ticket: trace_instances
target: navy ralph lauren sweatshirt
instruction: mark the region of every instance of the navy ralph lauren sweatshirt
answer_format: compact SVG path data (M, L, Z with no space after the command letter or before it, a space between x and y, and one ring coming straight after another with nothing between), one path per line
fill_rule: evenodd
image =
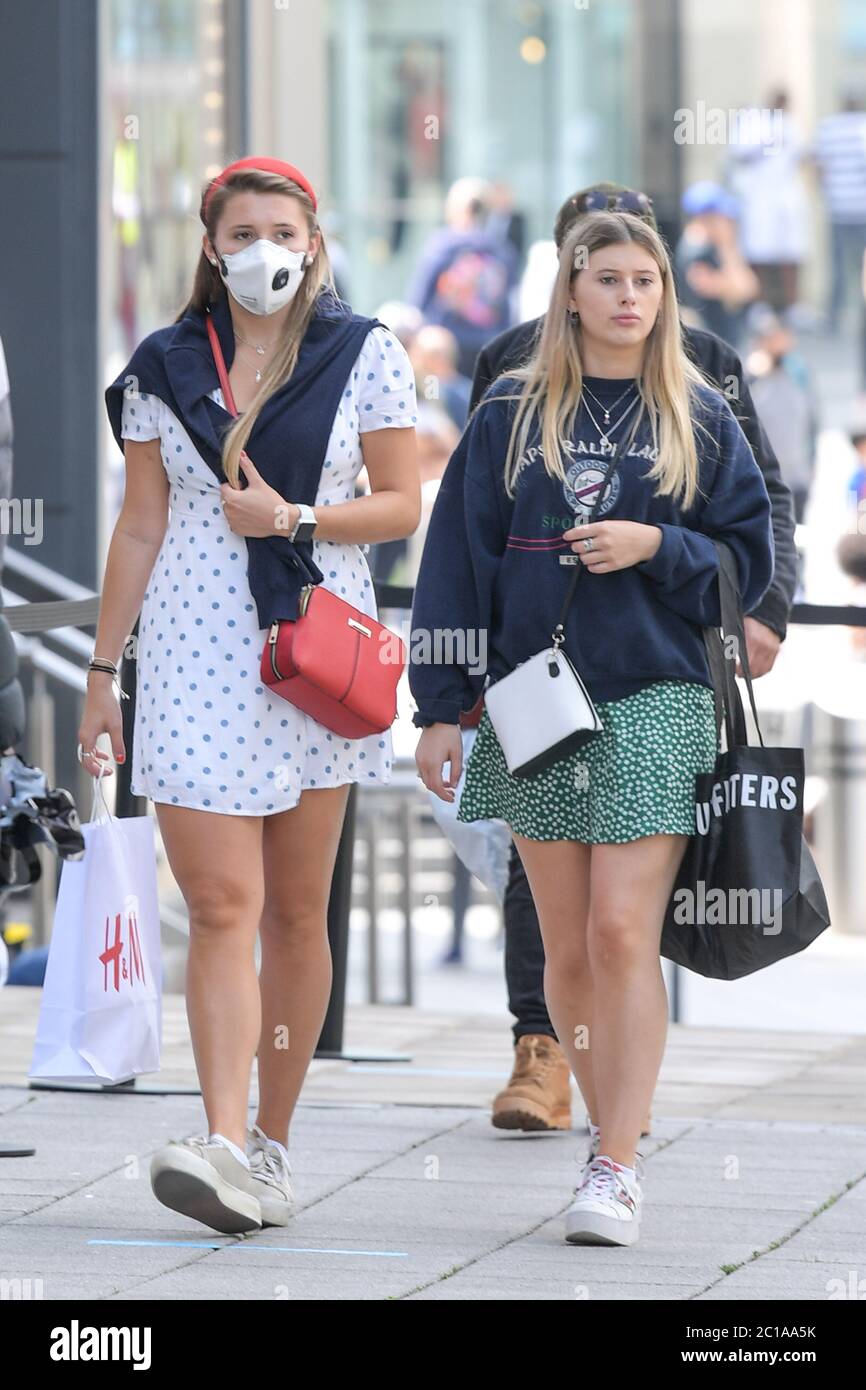
M656 456L647 419L624 454L633 416L612 433L612 442L605 447L584 406L579 408L572 437L563 448L566 482L546 474L538 434L531 432L521 460L514 498L505 494L504 469L509 437L519 383L504 377L488 389L447 466L431 516L415 590L408 676L415 704L413 724L453 723L475 704L484 687L549 645L574 569L559 558L573 553L562 532L587 522L601 486L605 493L595 520L629 520L660 526L663 540L652 559L611 573L582 573L565 624L565 646L595 702L621 698L654 681L677 678L711 685L701 628L719 625L718 560L712 537L726 541L736 558L744 611L751 612L766 591L773 575L774 550L769 497L749 444L723 395L709 387L698 386L694 415L700 491L687 511L670 497L656 497L646 475ZM621 394L629 383L588 377L585 384L606 404ZM602 410L593 403L592 414L603 425ZM614 422L622 407L610 410Z

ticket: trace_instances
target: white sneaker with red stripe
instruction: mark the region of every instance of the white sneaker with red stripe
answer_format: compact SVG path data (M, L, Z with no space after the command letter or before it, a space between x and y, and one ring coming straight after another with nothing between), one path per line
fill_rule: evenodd
M585 1168L573 1202L566 1214L566 1241L570 1243L630 1246L638 1240L642 1196L640 1175L636 1172L634 1177L607 1155L600 1154L590 1159Z

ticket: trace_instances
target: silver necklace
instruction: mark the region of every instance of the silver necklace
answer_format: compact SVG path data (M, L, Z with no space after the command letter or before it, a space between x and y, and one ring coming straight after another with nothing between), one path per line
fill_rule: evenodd
M604 421L605 425L609 424L611 414L631 390L634 384L630 382L626 389L609 407L605 407L603 402L592 392L588 386L584 383L582 389L595 401L598 406L604 413Z
M254 344L245 339L236 329L234 333L235 338L241 342L254 349L258 355L264 355L266 351L265 345L261 344ZM268 345L273 349L274 344Z
M235 336L240 342L249 347L254 347L254 349L259 355L263 356L266 350L261 345L256 346L248 342L236 333ZM256 383L260 382L262 378L262 370L255 366L255 379Z
M638 402L640 398L638 394L634 400L630 402L618 420L612 425L603 430L596 420L592 412L588 402L584 398L583 403L591 420L599 434L601 443L610 447L611 442L609 436L622 423Z

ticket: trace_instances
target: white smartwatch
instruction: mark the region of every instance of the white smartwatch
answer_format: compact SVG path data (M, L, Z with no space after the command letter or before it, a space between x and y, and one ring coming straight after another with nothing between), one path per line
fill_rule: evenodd
M299 516L292 531L288 536L288 540L305 542L312 539L316 529L317 521L313 507L303 503L295 503L299 510Z

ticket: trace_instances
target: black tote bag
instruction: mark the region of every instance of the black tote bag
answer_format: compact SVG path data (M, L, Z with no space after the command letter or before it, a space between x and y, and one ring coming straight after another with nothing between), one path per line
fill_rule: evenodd
M705 977L732 981L805 949L830 923L826 898L812 855L802 833L804 770L803 749L765 747L760 729L749 668L735 559L727 545L717 541L722 627L725 637L735 636L760 744L751 747L732 660L726 656L719 630L705 629L705 641L715 697L717 734L725 722L727 750L718 754L714 772L696 777L695 831L689 843L667 908L660 948L662 956Z

